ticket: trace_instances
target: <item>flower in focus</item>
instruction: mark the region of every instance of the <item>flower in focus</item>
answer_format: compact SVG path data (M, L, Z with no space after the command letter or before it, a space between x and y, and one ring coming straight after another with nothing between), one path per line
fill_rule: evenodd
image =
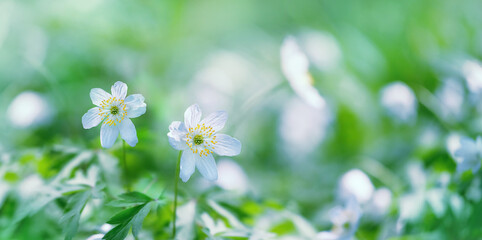
M460 144L459 148L455 152L455 157L457 164L457 172L464 172L471 169L473 173L479 170L481 166L482 154L482 138L480 135L475 141L471 139L467 138L460 138Z
M295 39L291 36L288 36L284 41L281 48L281 66L283 73L298 96L302 98L308 104L316 108L322 108L326 104L324 99L321 96L318 91L313 85L313 80L309 72L309 61L306 55L302 51Z
M145 98L140 94L134 94L127 97L127 86L125 83L118 81L111 88L111 94L99 88L95 88L91 90L90 95L92 101L97 107L91 108L82 118L82 124L85 129L89 129L96 126L102 122L100 137L102 147L107 148L112 147L119 134L130 146L134 147L138 142L136 130L131 118L135 118L140 116L146 112L146 105L144 102Z
M381 92L381 103L387 110L390 115L395 117L403 122L407 122L415 118L417 114L417 100L412 90L405 84L401 82L394 82L384 87Z
M324 231L317 234L316 239L319 240L347 240L352 239L358 227L360 219L362 215L362 211L357 201L353 198L345 202L345 206L338 206L331 210L330 216L333 227L331 231Z
M217 180L218 174L215 161L212 152L222 156L234 156L239 154L241 150L241 145L240 141L225 134L217 133L223 128L228 117L227 113L223 111L214 112L201 121L202 112L198 105L194 104L187 109L184 115L184 123L177 121L172 122L169 128L170 132L168 134L169 142L172 147L177 150L183 151L181 158L180 169L180 178L186 183L194 172L196 166L203 177L211 181Z

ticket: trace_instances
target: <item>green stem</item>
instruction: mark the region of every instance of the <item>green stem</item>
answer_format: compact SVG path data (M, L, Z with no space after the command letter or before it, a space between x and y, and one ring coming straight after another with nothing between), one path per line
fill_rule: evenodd
M176 169L175 171L176 173L174 179L175 190L174 195L174 204L173 219L173 223L172 234L174 240L176 236L176 216L177 204L178 186L178 180L180 172L180 163L181 159L182 151L180 151L178 156Z
M126 154L126 144L124 140L123 142L123 166L125 174L126 184L127 191L130 191L129 176L128 167L127 169Z

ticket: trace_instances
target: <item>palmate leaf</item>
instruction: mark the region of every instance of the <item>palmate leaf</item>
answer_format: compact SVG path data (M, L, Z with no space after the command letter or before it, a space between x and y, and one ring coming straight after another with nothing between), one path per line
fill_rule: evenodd
M60 221L61 223L65 223L66 226L64 231L66 235L64 240L70 240L74 237L77 232L79 225L79 221L81 213L90 197L92 196L92 191L88 190L83 191L75 193L69 200L66 207L67 211L61 218Z
M144 194L137 192L128 192L130 193L125 193L119 196L121 198L113 201L108 204L112 206L123 207L130 207L113 216L112 218L107 221L107 223L112 224L119 224L112 229L106 234L104 235L103 239L110 240L121 240L125 238L128 234L130 229L132 228L132 234L137 238L142 226L142 223L152 208L154 206L160 202Z

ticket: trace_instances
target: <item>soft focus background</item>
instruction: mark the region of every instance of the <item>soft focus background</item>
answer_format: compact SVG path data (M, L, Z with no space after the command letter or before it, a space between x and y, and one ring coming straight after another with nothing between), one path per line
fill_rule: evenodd
M166 136L170 122L183 119L185 108L197 102L205 113L226 109L230 116L223 132L239 139L243 144L242 154L232 158L216 157L220 179L213 183L204 180L197 171L187 183L180 183L178 230L181 239L482 239L480 224L482 220L482 174L478 171L456 171L455 153L462 137L475 138L482 130L482 17L480 0L398 1L371 0L313 1L145 1L108 0L24 1L0 0L0 239L63 239L70 229L61 218L69 209L79 185L95 188L78 215L79 225L74 239L99 239L113 227L106 221L123 208L106 205L124 191L125 184L156 199L162 192L166 203L146 216L139 239L168 239L170 235L174 172L178 152L170 147ZM115 81L124 81L129 87L128 94L140 93L146 97L147 113L133 120L140 140L136 147L127 149L128 175L121 170L122 143L119 138L112 149L101 149L99 137L100 127L83 130L81 116L92 106L88 91L97 87L108 90ZM350 208L352 200L358 208Z

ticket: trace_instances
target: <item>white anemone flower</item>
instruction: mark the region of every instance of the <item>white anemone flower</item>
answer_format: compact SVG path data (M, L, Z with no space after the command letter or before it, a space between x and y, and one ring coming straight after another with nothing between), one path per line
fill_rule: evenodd
M229 115L224 111L219 111L212 113L201 121L202 112L198 105L194 104L185 111L184 118L184 123L177 121L172 122L169 128L170 132L168 134L169 142L172 147L177 150L183 151L181 158L180 169L180 177L184 182L188 181L190 177L194 172L196 166L203 177L211 181L217 180L218 174L216 164L212 153L222 156L235 156L239 154L242 148L240 141L228 135L217 133L223 128Z
M97 107L91 108L82 118L82 124L85 129L89 129L96 126L102 122L100 137L102 147L107 148L112 147L119 134L130 146L134 147L138 141L136 130L131 118L135 118L140 116L146 112L146 105L144 102L145 98L140 94L134 94L127 97L127 86L125 83L118 81L111 88L111 94L99 88L95 88L91 90L90 95L92 101Z
M325 102L318 91L313 85L313 79L309 72L309 61L307 56L301 49L293 36L287 36L284 41L281 48L281 67L284 75L297 95L310 105L319 109L325 105Z
M478 136L476 140L469 139L464 137L460 139L460 145L454 153L457 164L457 172L464 172L471 169L473 173L479 170L481 166L482 156L482 137Z

